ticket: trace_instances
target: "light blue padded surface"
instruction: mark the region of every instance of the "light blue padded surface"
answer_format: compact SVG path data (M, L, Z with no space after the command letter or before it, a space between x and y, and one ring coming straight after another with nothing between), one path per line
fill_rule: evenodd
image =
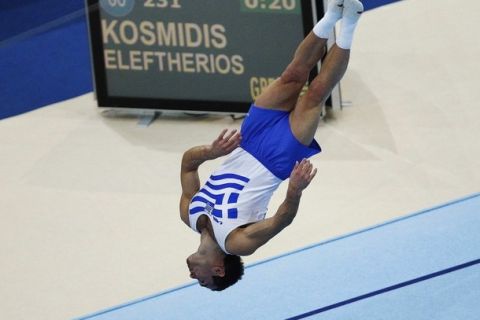
M340 319L401 320L476 320L480 319L480 265L473 266L426 281L380 295L309 317L306 319L336 320Z
M284 319L413 279L480 258L480 194L470 197L343 237L312 246L247 268L244 279L234 286L222 292L212 292L197 285L186 286L82 318L95 320L212 319ZM357 304L370 303L369 298L331 311L352 308ZM454 279L458 271L447 275ZM476 309L480 315L479 305L469 306ZM345 319L359 319L354 314ZM418 284L407 288L413 291ZM377 296L370 301L382 298ZM427 284L432 279L421 283ZM441 281L439 276L435 281Z

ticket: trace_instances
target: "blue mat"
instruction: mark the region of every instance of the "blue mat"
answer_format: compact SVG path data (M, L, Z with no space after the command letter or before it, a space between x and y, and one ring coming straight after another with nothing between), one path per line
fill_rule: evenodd
M0 0L0 42L12 38L16 36L47 24L80 10L84 11L84 1L74 0L22 0L18 1L4 0Z
M472 196L361 231L315 245L249 266L244 279L231 288L221 292L211 292L193 283L79 319L103 320L198 319L301 319L305 318L340 319L470 319L480 313L480 305L471 302L480 296L480 282L478 270L480 263L480 193ZM454 302L447 302L454 297Z
M48 32L31 37L0 48L0 108L0 119L10 117L61 101L69 99L92 91L92 75L90 67L90 58L88 50L88 40L86 23L81 17L69 23L68 27L55 29Z
M92 78L86 21L84 10L84 1L74 0L34 0L12 1L0 0L0 119L18 115L48 105L75 97L92 91Z

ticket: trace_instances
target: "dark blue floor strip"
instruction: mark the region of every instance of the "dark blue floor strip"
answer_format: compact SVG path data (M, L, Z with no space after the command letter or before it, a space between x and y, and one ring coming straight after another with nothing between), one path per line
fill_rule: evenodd
M302 314L286 319L289 320L293 320L302 319L334 309L356 302L362 300L366 299L395 290L408 286L440 276L463 269L473 266L480 263L480 259L478 259L462 264L427 275L404 282L391 286L372 292L353 298L327 306Z

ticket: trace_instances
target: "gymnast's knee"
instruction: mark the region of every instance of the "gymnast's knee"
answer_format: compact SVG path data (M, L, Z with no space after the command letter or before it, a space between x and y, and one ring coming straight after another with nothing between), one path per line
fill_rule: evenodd
M310 85L308 89L303 98L307 104L315 106L322 106L324 102L325 102L331 91L326 85L320 82L315 82L315 81L310 84Z
M307 67L294 65L295 64L290 64L282 74L280 78L283 83L288 84L292 83L293 84L295 83L302 86L305 84L308 79L308 78L310 71Z

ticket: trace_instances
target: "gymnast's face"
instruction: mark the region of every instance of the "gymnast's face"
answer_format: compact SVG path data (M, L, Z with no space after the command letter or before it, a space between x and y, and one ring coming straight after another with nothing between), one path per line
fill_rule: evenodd
M194 253L188 257L186 261L188 268L190 272L190 277L197 280L201 286L206 287L210 289L214 289L215 285L212 277L221 273L220 268L209 262L209 258L199 255L198 253Z

